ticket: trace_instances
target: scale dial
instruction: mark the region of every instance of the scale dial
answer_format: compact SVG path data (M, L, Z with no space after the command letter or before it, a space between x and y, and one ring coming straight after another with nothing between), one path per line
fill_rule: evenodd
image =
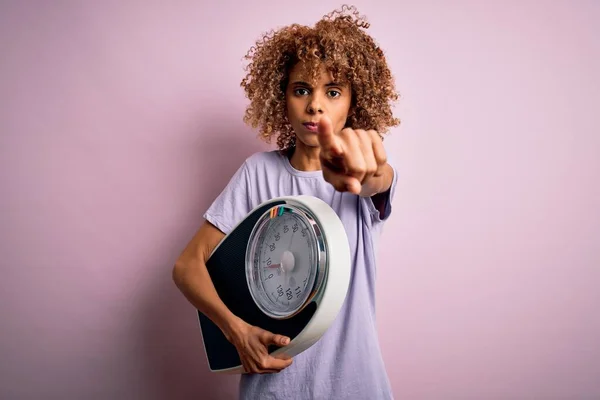
M249 290L256 304L263 313L275 319L285 319L297 314L316 294L323 280L327 264L324 239L317 222L310 212L299 205L288 204L272 207L259 218L250 236L246 252L246 277Z

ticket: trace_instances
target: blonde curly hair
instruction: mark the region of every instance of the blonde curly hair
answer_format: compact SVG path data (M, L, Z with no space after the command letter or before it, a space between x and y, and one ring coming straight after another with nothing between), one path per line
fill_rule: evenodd
M260 138L271 144L272 136L277 136L277 144L280 150L285 150L295 145L295 135L287 117L285 95L290 71L299 61L307 64L312 72L313 80L317 80L320 65L324 64L336 81L349 83L352 90L352 103L346 126L355 129L373 129L382 134L400 123L399 119L394 118L390 104L398 98L393 78L388 66L383 52L371 37L365 31L370 26L354 6L343 6L341 10L335 10L316 23L313 28L295 24L265 34L248 52L245 57L249 62L245 69L247 73L241 84L250 102L245 112L244 121L253 128L258 128Z

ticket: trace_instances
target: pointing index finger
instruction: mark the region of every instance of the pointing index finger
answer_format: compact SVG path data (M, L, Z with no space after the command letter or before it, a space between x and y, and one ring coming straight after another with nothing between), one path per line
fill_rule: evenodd
M327 154L340 155L342 151L337 137L333 130L332 123L328 117L325 116L320 119L317 132L318 136L319 143L322 150Z

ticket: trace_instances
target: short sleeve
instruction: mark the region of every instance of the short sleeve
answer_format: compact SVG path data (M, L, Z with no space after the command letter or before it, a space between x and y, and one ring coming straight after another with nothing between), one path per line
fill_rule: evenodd
M249 191L251 187L247 163L246 161L241 167L237 170L221 193L216 198L205 213L204 218L209 222L214 225L226 235L251 211L251 207L249 199L250 195Z
M391 214L392 210L392 202L394 198L395 193L398 180L398 176L397 169L395 165L388 155L388 164L392 167L393 175L391 185L389 189L385 194L384 202L384 212L382 213L377 209L373 201L372 197L363 198L366 203L371 219L372 224L376 224L387 220Z

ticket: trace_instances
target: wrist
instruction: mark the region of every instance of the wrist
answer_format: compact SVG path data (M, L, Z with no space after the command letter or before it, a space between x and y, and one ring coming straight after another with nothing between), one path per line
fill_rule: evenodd
M238 317L231 313L229 316L224 319L220 327L223 333L228 341L233 342L234 338L240 336L247 325L242 319Z
M393 171L390 165L386 163L382 168L380 172L373 176L362 184L362 189L360 195L362 197L371 197L380 193L386 192L391 185Z

